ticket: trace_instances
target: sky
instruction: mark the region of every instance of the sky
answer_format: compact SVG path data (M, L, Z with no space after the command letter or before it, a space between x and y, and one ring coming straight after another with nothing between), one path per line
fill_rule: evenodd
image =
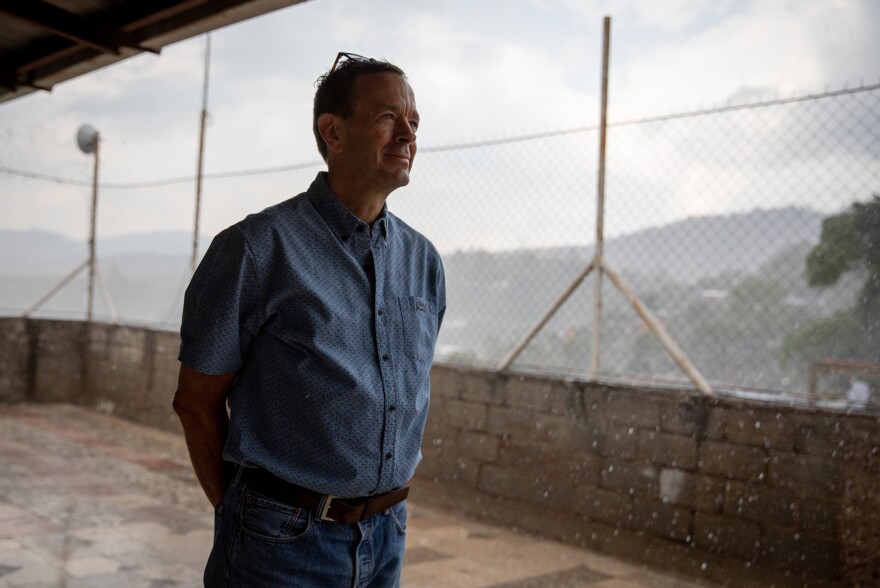
M393 195L388 206L421 222L440 249L555 245L581 240L595 220L591 191L596 157L593 135L559 140L540 154L501 150L504 159L495 161L493 152L430 153L431 148L597 125L598 121L602 17L612 16L609 121L621 120L880 82L880 1L867 0L312 0L213 32L205 168L207 174L288 166L319 161L311 130L311 105L315 82L341 50L388 59L405 69L414 89L422 122L410 198ZM205 42L200 36L165 48L160 56L145 54L56 86L55 90L0 104L0 167L90 182L92 161L74 147L77 128L87 122L102 132L101 182L112 186L195 175ZM83 240L87 230L89 188L36 180L0 173L0 229L40 229ZM101 231L104 235L191 228L192 185L186 184L154 190L102 191ZM301 192L319 167L288 176L208 183L205 191L216 190L213 209L206 210L203 228L210 235L251 211ZM735 210L725 197L697 198L685 188L668 187L681 202L658 214L665 219ZM536 191L547 184L542 174L551 174L550 191L580 194L561 197L556 206L528 209ZM485 222L502 216L513 226L547 218L532 234ZM616 223L618 234L650 223L651 212L627 222ZM590 170L568 182L559 179L574 161ZM746 176L731 172L726 187L750 183ZM638 138L634 137L629 156L638 161ZM687 173L718 177L717 170L692 171ZM453 207L459 216L443 214L441 205Z

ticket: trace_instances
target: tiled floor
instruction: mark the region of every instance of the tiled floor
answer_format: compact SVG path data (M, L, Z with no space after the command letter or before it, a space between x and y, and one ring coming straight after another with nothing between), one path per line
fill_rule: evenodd
M153 588L201 586L201 572L212 538L212 513L190 470L183 437L141 426L122 419L67 405L0 405L0 587ZM665 588L698 586L593 553L489 526L419 504L411 499L407 554L402 583L407 588L457 587L512 588L579 587L600 588Z

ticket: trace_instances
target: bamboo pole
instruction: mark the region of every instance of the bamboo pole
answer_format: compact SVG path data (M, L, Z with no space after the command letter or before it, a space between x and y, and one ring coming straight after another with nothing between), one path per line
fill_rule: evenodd
M676 363L701 393L707 396L714 396L713 389L697 369L688 359L685 354L663 327L653 316L650 312L641 302L636 294L625 284L617 273L606 264L603 269L617 289L628 299L632 307Z
M602 322L602 277L604 266L604 220L606 145L609 57L610 49L610 26L611 20L609 16L605 16L603 20L603 46L601 92L600 123L597 183L597 202L596 239L594 265L597 269L594 285L594 308L593 331L592 364L592 379L598 382L601 370Z
M96 262L95 250L96 222L96 216L98 189L99 154L100 146L100 135L98 134L95 139L94 160L92 195L90 217L89 254L88 265L89 269L88 288L87 317L87 321L91 323L93 316L94 293Z
M203 176L203 169L205 134L206 128L210 57L211 39L211 35L207 33L206 40L204 70L203 93L202 107L200 117L200 128L195 201L194 227L193 234L191 265L191 272L195 272L198 256L198 247L200 224L200 216Z
M502 371L506 369L521 353L534 337L546 324L570 296L577 288L595 266L595 260L591 261L573 281L563 293L545 312L542 316L533 326L521 339L517 344L499 363L495 369Z

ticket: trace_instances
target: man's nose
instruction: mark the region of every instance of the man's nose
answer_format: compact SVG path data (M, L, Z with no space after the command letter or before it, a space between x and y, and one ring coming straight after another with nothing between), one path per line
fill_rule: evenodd
M401 120L395 129L396 133L396 142L409 143L416 141L416 133L411 124L405 120Z

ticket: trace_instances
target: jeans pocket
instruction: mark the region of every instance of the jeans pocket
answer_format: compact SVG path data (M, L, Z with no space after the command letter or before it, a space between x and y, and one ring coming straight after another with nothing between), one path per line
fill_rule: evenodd
M400 535L405 535L407 530L407 511L406 502L404 501L392 506L389 510L389 515L392 519L395 525L397 530Z
M284 504L252 492L247 492L242 510L241 524L244 532L255 538L274 543L287 543L296 541L307 535L312 526L312 519L310 511L300 507Z

